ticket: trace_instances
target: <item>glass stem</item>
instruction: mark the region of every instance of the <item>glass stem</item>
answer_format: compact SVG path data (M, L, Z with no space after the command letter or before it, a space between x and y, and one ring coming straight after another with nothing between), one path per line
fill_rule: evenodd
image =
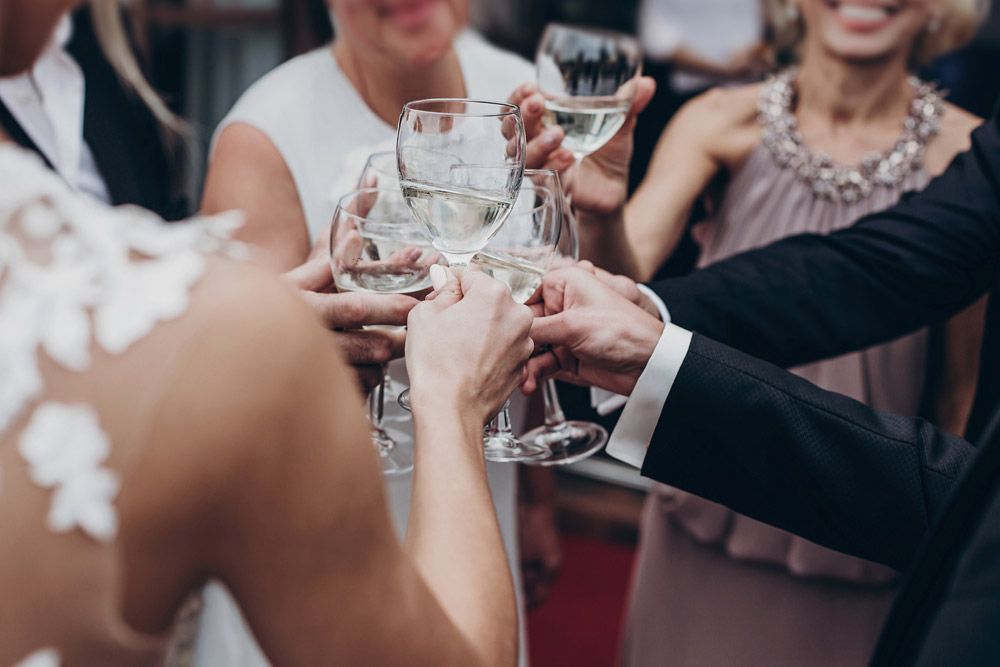
M383 373L380 383L375 387L371 391L368 398L368 416L372 430L379 434L383 433L384 402L384 398L386 382L386 373Z
M543 385L543 393L545 425L551 430L560 430L566 426L566 418L561 406L556 387L555 380L550 378Z
M514 435L509 414L509 400L505 402L502 409L493 420L491 420L486 430L487 437L500 437L510 439L514 438Z
M566 204L571 206L573 196L579 184L579 177L580 167L585 155L581 153L574 153L574 157L575 159L573 169L573 187L565 196Z

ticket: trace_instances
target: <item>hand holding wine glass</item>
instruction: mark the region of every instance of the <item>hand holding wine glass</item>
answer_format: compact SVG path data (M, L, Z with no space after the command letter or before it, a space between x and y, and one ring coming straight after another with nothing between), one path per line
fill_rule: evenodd
M561 126L565 133L562 145L574 153L577 173L584 157L600 149L624 124L635 96L641 73L642 58L638 43L633 37L615 32L550 24L543 35L536 56L537 81L539 90L545 98L545 124Z

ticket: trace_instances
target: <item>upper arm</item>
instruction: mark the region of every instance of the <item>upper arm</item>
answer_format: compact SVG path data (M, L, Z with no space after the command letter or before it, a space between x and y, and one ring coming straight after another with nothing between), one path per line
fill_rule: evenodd
M332 654L345 664L476 665L474 654L404 554L391 526L376 458L361 409L362 400L326 334L293 292L256 269L225 267L199 288L199 305L210 318L161 403L145 453L130 486L131 518L153 527L144 545L133 546L130 593L140 597L162 589L161 605L171 597L161 582L175 582L178 589L210 576L220 579L231 589L261 646L276 665L325 665Z
M246 224L236 233L239 239L263 248L269 263L279 270L287 270L303 262L308 254L311 246L303 208L296 185L288 166L276 146L261 130L247 123L237 122L223 128L209 164L202 203L202 211L212 213L239 208L247 214Z
M754 107L746 91L713 90L690 101L671 120L658 142L645 177L628 203L626 210L626 232L639 266L640 278L647 281L673 251L680 239L694 203L733 155L746 151L746 147L733 144L745 144L746 129L754 123Z

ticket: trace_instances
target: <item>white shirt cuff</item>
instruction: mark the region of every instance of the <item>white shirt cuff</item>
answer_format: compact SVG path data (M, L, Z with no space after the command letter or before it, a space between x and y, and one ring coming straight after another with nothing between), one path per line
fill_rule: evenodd
M613 457L637 468L641 468L651 439L659 422L660 414L689 348L693 333L667 322L646 366L635 385L607 445L607 453Z
M598 387L591 387L591 405L599 415L605 416L622 407L627 401L627 397ZM668 324L671 320L669 312L664 303L655 292L645 285L640 283L636 285L639 291L653 302L659 313L661 321Z

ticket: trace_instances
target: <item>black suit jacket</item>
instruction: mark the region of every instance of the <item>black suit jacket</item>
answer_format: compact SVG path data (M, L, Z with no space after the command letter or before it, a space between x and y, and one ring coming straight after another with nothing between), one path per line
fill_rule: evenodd
M873 665L1000 665L1000 307L1000 300L990 300L978 389L967 441L944 433L919 419L879 414L857 402L823 391L776 368L825 358L886 341L926 325L944 321L996 286L1000 247L1000 119L995 116L974 133L972 147L922 192L904 197L900 204L829 236L803 235L720 263L686 277L653 284L677 324L698 332L670 393L643 468L644 473L837 549L909 572L873 659Z
M163 135L155 117L133 93L125 88L102 52L95 35L89 9L83 8L74 15L74 32L67 49L80 66L85 80L84 137L107 184L113 204L135 204L151 210L168 220L177 220L189 214L186 201L180 194L180 153L172 154L165 145ZM38 153L52 166L0 100L0 125L21 146Z

